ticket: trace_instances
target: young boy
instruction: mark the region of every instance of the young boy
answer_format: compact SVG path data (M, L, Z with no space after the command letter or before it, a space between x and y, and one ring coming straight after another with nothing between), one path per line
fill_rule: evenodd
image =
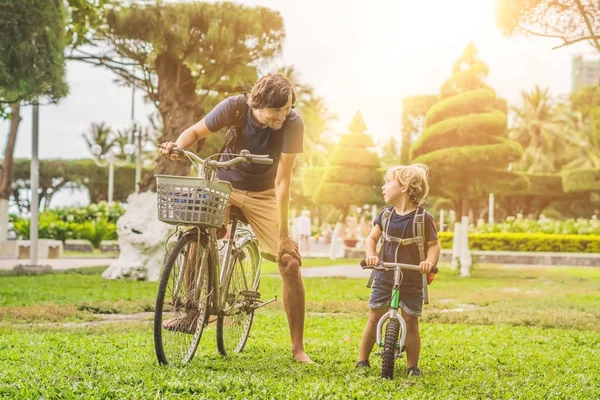
M392 237L407 239L417 236L412 230L415 214L429 192L428 177L428 168L422 164L412 164L414 165L393 167L387 171L382 192L385 202L392 206L387 221L382 221L384 212L379 214L369 235L365 242L367 266L376 266L380 261L375 250L384 230L387 238ZM422 375L417 365L420 351L420 338L418 318L421 314L423 298L421 273L404 269L400 292L400 308L407 327L406 341L405 345L407 357L407 375L418 376ZM403 245L398 242L384 240L382 252L383 261L419 265L422 273L428 273L428 282L433 280L433 274L429 274L432 269L437 263L441 251L433 218L429 213L425 213L424 224L424 250L425 259L421 260L418 243ZM381 316L388 311L394 279L392 271L376 271L369 303L370 312L367 324L362 335L357 367L369 367L369 356L376 340L376 327Z

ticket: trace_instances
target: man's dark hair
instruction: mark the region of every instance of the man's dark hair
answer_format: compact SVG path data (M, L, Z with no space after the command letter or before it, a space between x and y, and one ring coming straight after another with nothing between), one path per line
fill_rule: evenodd
M252 108L256 109L269 108L280 108L286 105L290 94L292 95L292 104L294 104L296 100L296 93L294 87L288 78L277 72L276 74L268 74L260 78L255 84L251 91L248 101L248 105Z

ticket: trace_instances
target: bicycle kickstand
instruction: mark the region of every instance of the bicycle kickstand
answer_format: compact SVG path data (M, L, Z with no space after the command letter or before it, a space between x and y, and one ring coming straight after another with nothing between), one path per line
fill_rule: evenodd
M264 301L256 300L253 305L253 306L255 310L259 308L263 307L269 304L278 300L276 296L275 298L267 301L262 302Z

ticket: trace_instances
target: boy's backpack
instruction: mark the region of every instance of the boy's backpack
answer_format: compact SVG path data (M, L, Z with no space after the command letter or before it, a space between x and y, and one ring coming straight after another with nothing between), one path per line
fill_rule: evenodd
M249 93L245 92L243 94L238 96L235 103L235 113L233 125L229 126L225 138L225 142L219 153L223 153L227 149L231 150L232 153L236 154L242 150L242 136L243 130L246 124L249 105L248 104ZM271 155L275 166L280 156L282 145L282 135L276 135L275 138L277 142L275 146L277 150Z
M384 246L386 241L396 243L400 245L405 246L413 244L417 244L419 252L419 258L421 262L425 260L425 209L419 206L418 206L414 215L412 230L414 237L405 239L399 237L395 237L388 234L388 230L391 219L393 208L389 207L383 211L381 223L382 225L381 245L379 255L381 261L384 253ZM372 270L371 275L366 287L370 288L374 279L376 270Z

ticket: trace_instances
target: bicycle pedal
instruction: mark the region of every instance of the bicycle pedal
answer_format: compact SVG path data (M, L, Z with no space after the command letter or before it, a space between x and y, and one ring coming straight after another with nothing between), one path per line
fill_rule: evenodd
M259 292L249 291L241 291L240 294L241 295L247 298L255 299L259 299L261 295L260 294Z

